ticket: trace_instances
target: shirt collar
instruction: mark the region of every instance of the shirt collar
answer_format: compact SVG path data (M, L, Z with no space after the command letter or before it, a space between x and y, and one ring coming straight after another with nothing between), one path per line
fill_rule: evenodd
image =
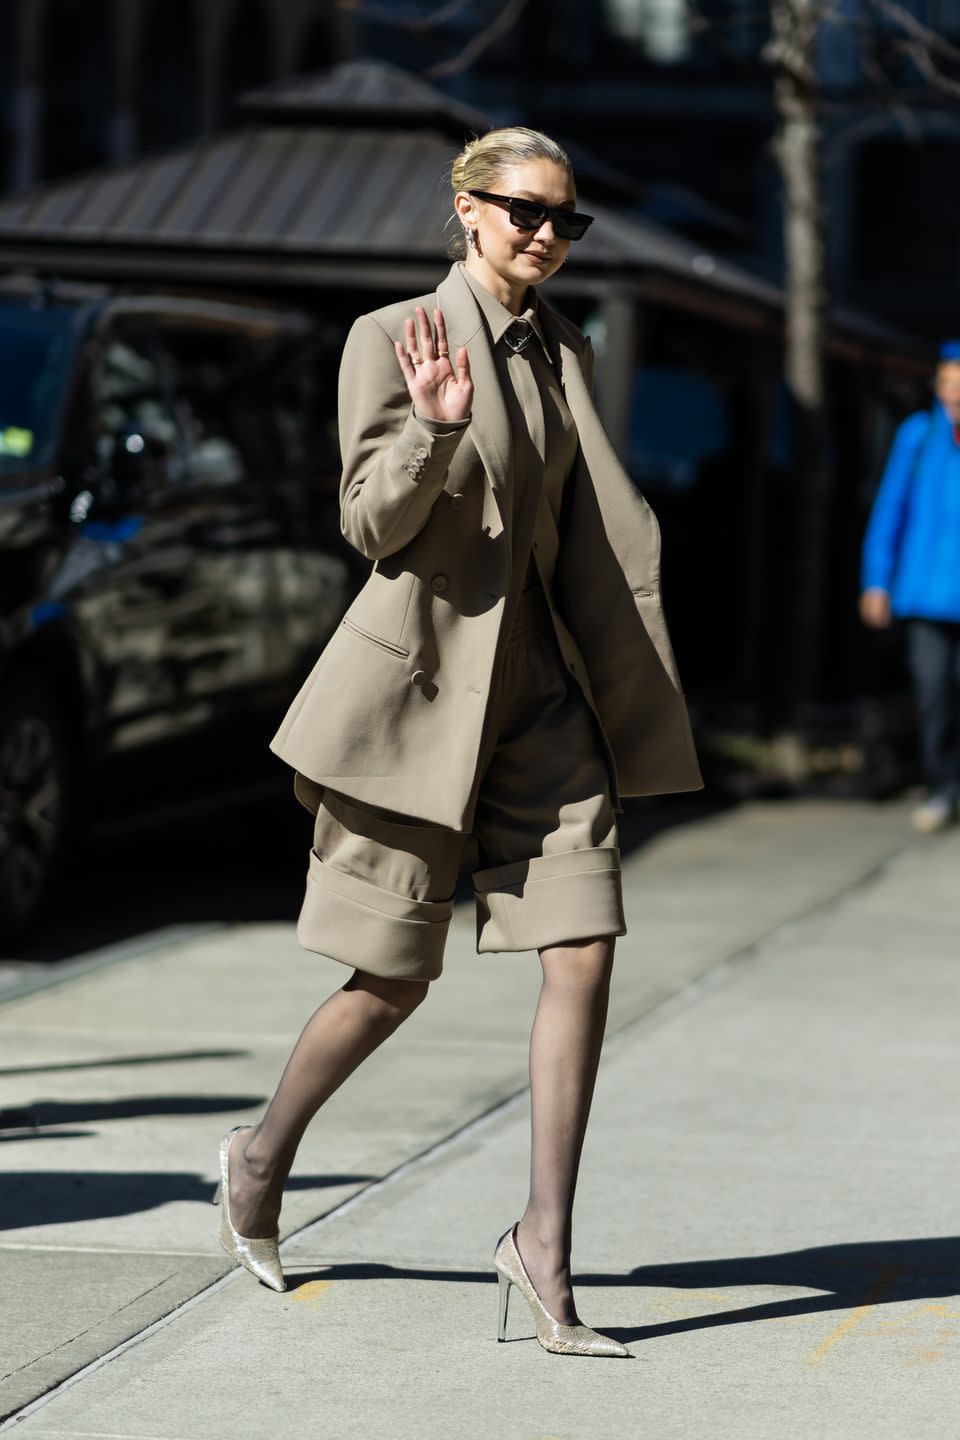
M460 271L476 298L491 335L493 344L497 345L508 328L517 320L527 320L549 360L549 353L539 314L538 298L533 287L529 287L525 298L530 302L525 310L518 316L513 314L471 274L463 262L458 262Z

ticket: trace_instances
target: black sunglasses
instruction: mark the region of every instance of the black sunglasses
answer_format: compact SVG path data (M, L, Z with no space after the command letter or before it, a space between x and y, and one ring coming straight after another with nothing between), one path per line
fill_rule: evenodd
M511 223L519 229L537 231L549 217L557 238L574 241L582 238L594 217L558 207L550 207L537 201L507 196L471 189L467 193L475 198L508 207Z

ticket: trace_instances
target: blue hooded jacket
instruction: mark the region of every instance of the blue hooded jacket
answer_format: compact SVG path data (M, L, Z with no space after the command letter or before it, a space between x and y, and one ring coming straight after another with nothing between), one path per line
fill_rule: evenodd
M913 617L960 622L960 446L954 438L952 423L939 401L931 410L911 415L898 429L873 508L863 545L862 586L890 592L892 612L899 617Z

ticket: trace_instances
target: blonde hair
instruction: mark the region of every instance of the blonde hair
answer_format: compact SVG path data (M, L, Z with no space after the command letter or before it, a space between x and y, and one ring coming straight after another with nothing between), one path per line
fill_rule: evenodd
M513 166L540 159L550 160L573 176L571 160L561 146L541 132L520 126L495 129L468 142L451 166L450 181L454 194L460 191L479 190L495 191L503 172ZM466 256L466 241L463 233L456 233L448 246L451 258L462 259ZM462 225L455 211L448 224Z

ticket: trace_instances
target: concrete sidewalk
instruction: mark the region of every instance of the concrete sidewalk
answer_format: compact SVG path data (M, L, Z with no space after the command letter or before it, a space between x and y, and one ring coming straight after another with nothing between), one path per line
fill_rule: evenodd
M627 863L628 939L620 942L612 1017L578 1199L575 1259L583 1317L630 1343L638 1359L618 1365L564 1362L541 1351L515 1295L509 1346L496 1346L492 1243L521 1208L527 1172L526 1044L538 980L535 957L475 957L470 916L458 914L443 980L409 1023L327 1106L305 1140L284 1212L289 1293L277 1297L234 1270L215 1245L212 1196L218 1135L258 1112L305 1017L344 975L298 950L289 927L237 927L95 972L0 1008L4 1106L32 1111L40 1129L6 1131L0 1208L3 1326L0 1410L25 1437L268 1437L321 1428L332 1437L515 1436L580 1440L628 1435L852 1437L951 1434L955 1426L960 1264L954 1216L960 1184L953 1103L960 991L960 836L910 841L903 807L802 804L748 807L662 836Z

